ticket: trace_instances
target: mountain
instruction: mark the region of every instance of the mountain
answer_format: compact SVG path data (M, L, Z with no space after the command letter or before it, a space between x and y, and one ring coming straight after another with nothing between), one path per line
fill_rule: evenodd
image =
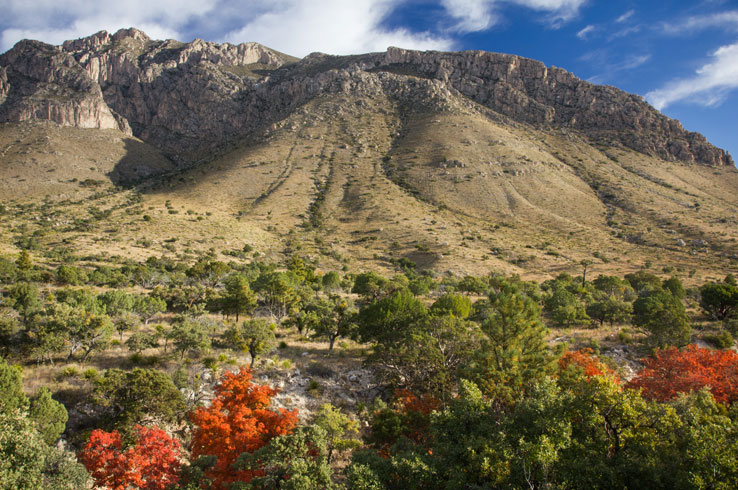
M316 53L299 60L252 42L238 45L154 40L134 28L110 34L104 31L57 46L24 40L0 57L0 180L4 199L33 200L100 194L78 182L136 184L144 206L155 213L150 221L118 219L114 239L106 244L84 236L62 237L94 250L112 250L123 255L162 253L163 239L175 236L190 250L217 245L224 250L247 243L268 254L302 253L333 263L357 261L359 268L388 267L402 257L435 271L472 272L482 267L535 275L577 270L582 260L594 260L596 270L639 268L646 265L694 271L698 275L734 269L738 252L738 174L730 155L651 107L640 97L610 87L590 84L559 68L513 55L482 52L421 52L390 48L386 52L351 56L332 56ZM153 241L148 248L133 245Z

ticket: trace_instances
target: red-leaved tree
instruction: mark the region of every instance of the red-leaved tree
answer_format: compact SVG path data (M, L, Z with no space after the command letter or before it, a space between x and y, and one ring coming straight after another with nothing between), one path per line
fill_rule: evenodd
M121 436L117 431L107 432L100 430L93 431L87 444L79 455L79 459L94 479L97 486L106 487L112 490L125 490L133 488L144 490L164 490L168 485L178 482L181 465L182 452L179 442L157 427L144 427L136 425L134 429L136 443L126 449L122 448Z
M601 376L606 374L613 377L619 383L619 379L616 374L611 368L604 364L594 355L592 350L588 348L572 351L565 351L558 361L559 374L562 375L567 371L574 369L581 370L582 374L588 378L595 376Z
M738 353L731 350L711 350L691 345L682 351L673 348L657 351L655 355L644 360L645 368L627 385L632 388L641 388L645 397L661 401L673 399L678 394L702 389L707 386L715 399L721 403L731 404L738 401Z
M416 412L427 415L440 407L440 400L429 394L418 396L409 390L405 389L398 389L395 393L396 400L400 407L403 413Z
M252 471L234 470L231 466L243 452L251 453L267 444L272 438L290 432L297 424L297 411L288 411L284 409L274 410L270 408L271 399L278 391L270 387L253 384L250 370L244 367L238 372L227 372L215 388L215 396L210 407L200 407L189 416L195 426L191 448L193 460L205 455L217 456L217 463L205 473L214 481L213 489L226 489L232 481L248 482L259 473Z

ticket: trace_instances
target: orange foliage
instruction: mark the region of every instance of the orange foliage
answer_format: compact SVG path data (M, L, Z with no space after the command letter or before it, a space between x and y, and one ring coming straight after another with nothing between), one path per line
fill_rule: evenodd
M673 348L658 351L654 356L644 360L645 367L636 377L631 380L628 386L632 388L641 388L645 397L661 401L673 399L679 393L694 391L708 386L715 400L721 403L731 404L738 401L738 353L731 350L711 350L691 345L683 351Z
M580 369L586 377L601 376L606 374L615 377L616 381L619 381L614 371L610 368L602 363L593 353L591 349L587 348L581 350L571 351L567 351L560 357L558 362L559 372L563 372L574 366Z
M428 415L440 406L440 400L428 394L425 394L419 397L407 389L398 389L395 394L396 399L400 406L403 413L413 412L417 412L424 415Z
M252 471L236 471L230 467L243 452L252 452L265 445L274 437L288 433L297 423L297 411L273 410L269 408L271 399L278 391L270 387L257 385L251 382L252 376L248 368L242 367L239 372L229 372L224 374L220 382L215 388L215 397L210 406L199 408L189 416L195 426L191 448L193 461L203 455L217 455L217 464L206 473L214 482L213 488L217 490L226 489L231 482L238 481L248 482L257 474Z
M120 433L114 431L109 433L101 430L96 430L91 433L88 443L79 455L79 459L94 479L97 486L106 487L112 490L125 490L131 488L146 490L164 490L168 485L178 482L181 463L181 448L178 441L159 428L149 428L136 425L134 429L136 436L136 444L123 451Z
M430 426L430 414L440 406L440 400L428 394L418 396L406 389L400 389L396 391L395 395L399 410L397 411L404 419L407 429L406 436L417 443L425 444L428 436L428 430Z

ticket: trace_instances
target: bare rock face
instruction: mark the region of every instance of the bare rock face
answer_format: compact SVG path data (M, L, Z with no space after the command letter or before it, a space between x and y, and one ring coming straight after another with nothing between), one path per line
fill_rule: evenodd
M385 95L407 106L428 106L441 111L453 111L462 106L486 108L514 121L539 127L563 127L575 130L596 142L621 145L665 159L713 165L732 165L731 155L707 142L701 134L685 131L677 121L665 117L639 97L611 87L590 84L561 69L518 56L475 51L450 53L409 51L393 47L382 53L343 57L313 54L299 61L255 43L217 44L197 39L189 43L153 40L133 27L110 34L104 31L56 47L25 40L0 57L0 121L18 121L36 118L82 127L114 127L128 131L165 151L173 159L184 165L208 158L214 149L248 135L281 119L311 99L326 94L344 93L367 97Z
M58 48L35 41L21 41L14 48L0 56L0 102L0 122L15 122L35 119L50 120L62 125L84 128L117 129L130 134L130 129L126 121L111 110L105 102L100 88L81 68L72 57L62 52Z
M261 103L252 103L247 99L261 77L250 72L250 67L257 66L266 71L278 68L290 58L253 42L236 45L209 43L199 39L187 44L176 41L153 41L137 29L124 29L111 36L103 31L87 38L64 43L63 48L99 86L107 103L127 119L136 135L160 147L181 163L189 163L222 144L250 131L269 115Z
M0 67L0 105L4 102L10 89L10 85L9 84L7 75L7 71L4 67Z
M474 51L451 53L409 51L391 47L380 59L375 60L375 69L405 67L411 67L422 76L445 81L469 98L515 120L540 126L549 125L568 127L582 131L594 140L616 141L639 152L656 155L664 159L703 163L711 165L733 165L732 157L724 151L711 145L701 134L685 131L678 121L667 118L644 101L640 96L629 94L610 86L595 85L581 80L565 70L555 67L548 68L541 62L512 55Z

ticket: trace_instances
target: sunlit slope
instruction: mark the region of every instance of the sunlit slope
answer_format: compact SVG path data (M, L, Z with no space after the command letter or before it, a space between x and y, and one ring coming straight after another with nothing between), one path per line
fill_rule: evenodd
M267 233L289 253L297 243L299 251L387 266L389 260L404 257L437 270L470 271L477 265L512 272L567 270L582 260L595 260L594 253L606 258L601 268L637 268L647 262L662 261L684 268L695 262L727 266L734 251L736 170L662 161L624 148L596 147L580 137L560 131L540 131L518 124L504 124L480 111L437 111L404 107L389 99L326 96L312 101L254 141L248 141L206 165L190 171L158 191L173 199L215 209Z
M70 127L63 127L50 122L36 121L21 123L6 123L0 125L0 199L39 199L46 195L52 197L78 190L81 184L89 187L113 183L117 184L133 182L172 170L173 166L157 149L136 138L115 130L82 129Z

